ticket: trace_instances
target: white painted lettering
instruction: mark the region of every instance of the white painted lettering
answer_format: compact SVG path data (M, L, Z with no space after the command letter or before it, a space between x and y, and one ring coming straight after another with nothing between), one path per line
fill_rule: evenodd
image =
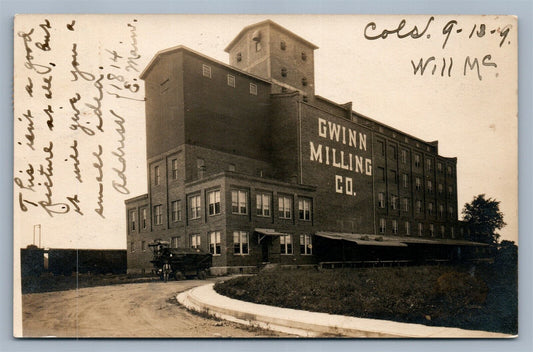
M342 151L340 151L341 163L341 168L347 170L349 170L349 165L347 164L345 164L344 152Z
M341 168L341 164L336 159L336 150L335 148L331 148L332 152L332 164L334 167Z
M320 118L318 118L318 132L319 136L323 138L327 138L327 133L326 122L324 119Z
M346 177L345 180L345 190L347 195L352 195L353 191L353 183L352 178L348 177Z
M372 174L372 160L370 159L365 159L365 163L366 175L371 176Z
M312 161L316 161L320 163L322 163L322 145L320 144L319 143L317 147L316 150L312 141L310 141L310 160Z
M339 139L341 126L337 124L330 122L328 122L329 132L331 141L335 139L336 142L339 142Z
M336 175L335 176L335 183L336 193L343 193L342 180L342 176Z
M356 138L357 132L353 130L350 129L349 132L349 146L354 146L352 147L356 148Z
M359 133L359 149L364 149L366 152L367 148L367 142L366 144L367 139L367 135L362 133ZM355 147L355 144L354 145Z
M363 173L363 157L357 156L357 155L355 156L356 164L355 172L358 172Z

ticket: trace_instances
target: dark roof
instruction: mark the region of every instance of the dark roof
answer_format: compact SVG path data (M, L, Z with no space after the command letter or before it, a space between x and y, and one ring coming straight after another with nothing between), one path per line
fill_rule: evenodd
M148 73L153 67L157 62L162 55L168 55L180 51L185 51L191 54L201 58L210 62L224 67L233 71L252 78L271 84L269 80L239 69L235 67L222 62L182 45L177 45L179 46L172 47L158 51L150 61L146 67L141 73L139 77L144 80Z
M314 234L318 236L336 240L345 240L354 242L360 245L398 246L399 243L404 244L420 244L443 245L482 246L486 246L488 244L458 239L449 239L427 238L399 236L391 236L368 234L361 234L343 233L323 231L318 231Z
M244 27L239 33L227 46L224 50L227 52L229 52L233 46L237 43L244 34L245 33L257 27L263 26L263 25L267 24L287 34L313 49L318 49L318 46L315 45L299 36L278 24L269 19Z

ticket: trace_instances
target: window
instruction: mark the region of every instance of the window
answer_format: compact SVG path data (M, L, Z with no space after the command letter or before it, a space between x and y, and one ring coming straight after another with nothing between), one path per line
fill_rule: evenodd
M144 241L141 241L141 249L144 253L146 250L146 241L142 240Z
M442 225L440 227L440 234L443 239L445 236L445 227L446 226Z
M243 231L234 231L233 234L234 250L234 254L240 255L244 255L249 254L249 248L248 244L249 242L248 233Z
M177 180L178 176L178 164L177 159L172 159L171 164L172 174L172 178L175 180Z
M135 243L136 242L132 241L130 243L130 252L135 252Z
M403 201L403 210L406 212L410 211L409 210L409 203L410 203L408 198L404 198Z
M432 160L430 159L426 159L426 163L427 171L431 171L432 169Z
M453 175L453 171L451 166L447 166L447 174L451 176Z
M440 173L442 173L443 169L442 168L442 164L443 163L439 162L437 164L437 171Z
M237 53L236 58L237 62L238 62L242 61L242 53L238 52L240 53Z
M278 199L278 216L281 218L288 219L292 218L292 198L288 196L279 196Z
M415 187L417 191L420 191L421 189L421 179L418 177L416 177L415 180Z
M220 195L220 190L218 190L214 191L208 192L208 211L209 215L215 215L220 214L221 210Z
M247 202L248 204L247 196L247 192L243 190L233 190L231 191L232 197L232 213L237 214L247 214Z
M228 171L235 172L236 170L236 165L234 164L229 164L228 167Z
M177 200L178 201L173 201L171 204L171 218L172 222L182 221L181 210L181 201Z
M282 68L281 71L281 76L283 77L287 77L287 70L286 68Z
M281 41L280 44L280 49L282 50L286 50L286 43L285 41Z
M389 146L389 157L395 160L397 159L396 147L394 146Z
M435 225L431 224L429 226L429 233L431 237L434 237L434 226Z
M142 228L145 229L147 228L147 210L148 209L144 208L141 210L142 216Z
M228 74L227 77L227 85L234 88L235 86L235 76Z
M408 237L410 234L410 223L411 222L407 221L405 223L405 233Z
M403 174L402 176L403 186L404 188L408 188L409 183L408 180L408 176L407 174Z
M307 83L307 78L303 77L301 81L302 82L302 86L307 86L308 82Z
M200 218L201 205L200 200L200 195L195 195L190 197L189 198L189 204L190 214L189 218L192 219L196 219Z
M162 223L162 205L157 205L155 206L154 207L154 221L155 225L161 225Z
M160 94L165 94L169 89L169 84L168 84L170 80L169 77L162 82L160 84Z
M419 168L420 166L420 156L419 154L415 154L415 167Z
M194 234L190 235L190 247L193 248L200 248L201 244L201 239L200 234Z
M397 220L392 220L392 232L393 234L397 234L398 232L398 224Z
M281 235L280 238L280 253L283 255L291 255L293 254L292 241L292 235L288 234L286 235Z
M427 189L428 193L432 193L433 191L432 182L433 181L429 180L427 182Z
M257 52L261 51L262 47L262 45L260 41L256 41L255 44L255 48L256 52Z
M448 186L448 195L451 196L453 195L453 188L452 186Z
M179 246L179 241L180 237L178 236L174 237L172 237L171 240L171 247L174 248L178 248Z
M386 222L384 218L380 218L379 228L379 232L381 233L385 233L386 229Z
M439 217L442 217L440 218L444 217L444 207L443 205L439 205Z
M300 235L300 254L303 255L312 255L312 239L311 235Z
M155 166L154 169L154 181L155 185L159 185L160 183L160 168L159 166Z
M378 176L377 174L378 179L384 182L385 180L385 169L381 167L378 167Z
M398 209L397 208L397 200L399 198L395 195L391 195L391 208L394 210Z
M421 213L422 209L422 205L420 200L417 200L416 203L416 211L417 213Z
M250 83L250 88L249 88L251 96L252 95L257 95L257 85L252 83Z
M216 255L220 255L221 253L221 235L220 231L217 231L209 233L209 249L211 254Z
M307 59L307 54L304 52L302 52L301 55L301 59L304 61L308 60Z
M453 207L450 206L448 209L448 214L450 218L453 218L454 214L454 210Z
M377 152L382 156L386 155L385 154L384 143L385 142L381 141L376 142L378 143L378 148Z
M299 218L301 220L307 220L307 221L311 220L311 200L309 199L300 199L298 200Z
M454 227L451 227L450 230L451 238L455 238L455 234Z
M378 194L378 205L380 208L384 208L385 206L385 199L384 194L385 193L381 192L379 193Z
M256 194L256 214L257 216L270 217L271 215L271 195L268 193L260 193Z
M439 183L438 186L438 192L441 196L443 192L443 185Z
M132 231L136 230L136 218L137 216L135 211L132 211L131 214L131 221L130 219L131 225L131 229Z
M433 204L434 203L430 202L428 204L428 215L432 215L433 209Z
M407 162L407 150L403 149L401 151L401 160L402 164L406 164Z
M211 67L207 65L203 64L202 67L203 76L209 78L211 78Z
M422 236L423 234L423 227L422 223L418 223L418 236Z
M390 182L396 184L397 182L397 172L395 170L391 170L390 173Z

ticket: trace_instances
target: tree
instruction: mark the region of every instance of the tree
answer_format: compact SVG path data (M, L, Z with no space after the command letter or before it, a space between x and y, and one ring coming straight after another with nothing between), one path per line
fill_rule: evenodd
M500 211L499 206L500 202L491 198L486 199L485 194L481 194L476 197L474 197L471 203L466 203L462 211L463 219L467 224L471 232L473 238L478 241L491 244L497 244L500 236L495 231L503 228L506 224L503 219L503 213Z

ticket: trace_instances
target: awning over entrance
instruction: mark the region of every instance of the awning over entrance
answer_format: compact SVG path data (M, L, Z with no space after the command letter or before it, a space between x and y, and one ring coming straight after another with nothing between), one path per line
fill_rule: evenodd
M285 233L277 232L276 230L272 229L259 228L255 228L254 231L265 236L277 236L288 235Z
M407 245L393 238L386 238L383 236L368 235L347 233L325 232L316 232L317 236L335 240L343 240L353 242L358 245L365 246L376 246L399 247L407 247Z
M253 230L261 235L263 235L258 238L258 243L261 243L262 239L263 239L267 236L283 236L288 235L288 234L276 231L277 230L271 229L260 228L256 228Z

